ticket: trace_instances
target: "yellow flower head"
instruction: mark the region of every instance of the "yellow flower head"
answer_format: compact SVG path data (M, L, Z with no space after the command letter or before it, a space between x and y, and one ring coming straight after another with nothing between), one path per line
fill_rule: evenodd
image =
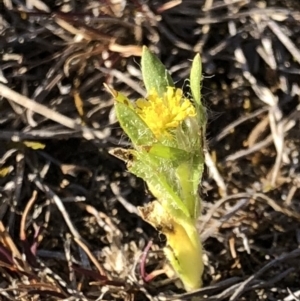
M136 103L136 110L137 114L141 117L157 138L165 134L168 134L168 131L173 128L177 128L181 123L184 120L188 117L192 117L196 116L196 112L194 107L188 98L184 98L182 89L176 89L173 87L167 87L167 91L161 96L154 90L151 91L146 99L138 99Z

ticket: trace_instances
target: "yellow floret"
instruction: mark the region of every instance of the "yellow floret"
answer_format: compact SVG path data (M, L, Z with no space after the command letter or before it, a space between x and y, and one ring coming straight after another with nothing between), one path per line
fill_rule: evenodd
M154 89L150 92L147 99L138 99L136 103L136 111L138 114L152 131L157 138L165 134L168 134L168 131L173 128L177 128L187 117L192 117L196 116L196 112L194 107L188 98L184 98L182 89L176 89L172 87L168 87L166 91L161 98Z

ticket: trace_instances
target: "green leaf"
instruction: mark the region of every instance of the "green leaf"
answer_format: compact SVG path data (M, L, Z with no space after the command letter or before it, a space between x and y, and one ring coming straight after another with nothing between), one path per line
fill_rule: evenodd
M201 59L199 54L197 54L194 58L192 64L190 75L190 86L193 98L196 103L199 107L201 104L201 86L202 72L202 68Z
M193 190L193 183L191 177L191 172L190 172L192 167L190 163L187 161L188 162L184 162L177 167L176 171L176 175L180 184L181 189L181 193L180 194L182 199L183 199L191 217L195 218L195 207L198 200Z
M188 161L191 155L192 154L190 154L184 150L167 146L166 146L162 144L155 144L150 148L149 153L155 156L166 159L170 161L178 163L179 164L174 164L176 165L180 164L180 162L184 161Z
M155 136L152 132L134 110L131 109L126 103L116 102L115 107L116 115L119 122L121 126L128 136L134 145L152 145L155 140Z
M145 86L148 94L153 88L157 92L160 97L166 90L167 86L174 86L173 80L163 64L161 62L154 54L152 54L146 46L144 46L142 55L141 64L143 80Z
M199 54L197 54L194 58L192 64L190 75L190 86L193 98L196 106L198 118L198 123L200 128L203 133L204 134L205 134L205 130L207 118L205 107L202 105L201 98L201 86L202 72L202 68L201 59Z
M204 155L202 151L201 153L195 154L194 155L191 161L192 162L191 175L191 181L193 184L193 191L195 195L198 195L198 190L199 184L201 181L204 170Z
M188 210L175 189L168 180L166 171L166 167L161 165L161 161L152 155L144 151L136 151L134 160L130 164L128 167L128 170L137 176L143 179L147 184L152 194L159 200L163 200L166 202L169 212L175 212L175 209L180 212L179 216L180 215L190 216ZM169 174L173 172L170 164L168 170Z

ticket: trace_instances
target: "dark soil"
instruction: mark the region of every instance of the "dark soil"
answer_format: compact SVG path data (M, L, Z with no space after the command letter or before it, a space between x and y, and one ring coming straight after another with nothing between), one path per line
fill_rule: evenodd
M4 0L0 5L0 285L0 300L144 300L189 299L195 295L201 300L299 300L300 296L300 88L300 2L296 0L277 1L273 0L188 0L176 1L108 0L92 1ZM199 229L205 249L204 289L188 294L181 289L162 252L166 240L138 216L137 208L152 199L144 183L127 172L124 164L107 153L115 146L128 147L128 140L117 123L111 97L103 88L104 82L134 99L144 93L139 63L142 44L146 45L160 57L179 87L186 89L191 59L199 52L203 62L203 98L209 117L207 132L208 149L207 166L200 192L203 198L203 214L199 221ZM145 262L147 274L163 268L169 271L148 282L143 281L140 270L142 252L152 240L152 245Z

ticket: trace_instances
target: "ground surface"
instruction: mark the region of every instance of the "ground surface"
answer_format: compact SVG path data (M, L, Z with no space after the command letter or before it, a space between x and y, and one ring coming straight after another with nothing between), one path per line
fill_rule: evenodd
M92 1L5 0L0 6L0 184L1 188L0 221L0 300L129 300L191 299L178 285L171 273L157 277L148 283L143 283L139 269L142 253L149 241L154 240L146 262L147 273L168 266L163 255L164 238L138 216L136 207L151 200L144 183L126 172L124 164L108 154L109 148L128 145L128 141L117 124L113 111L113 101L103 88L104 82L134 98L144 93L139 66L141 46L146 45L157 54L170 70L179 87L185 86L191 59L198 51L203 59L203 100L208 110L209 121L207 131L210 159L201 187L203 199L203 215L199 221L199 229L204 243L206 264L203 289L193 294L207 300L297 300L300 290L300 248L300 169L299 164L300 134L300 80L300 2L295 0L277 1L215 0L151 1L131 0L118 2L110 0Z

